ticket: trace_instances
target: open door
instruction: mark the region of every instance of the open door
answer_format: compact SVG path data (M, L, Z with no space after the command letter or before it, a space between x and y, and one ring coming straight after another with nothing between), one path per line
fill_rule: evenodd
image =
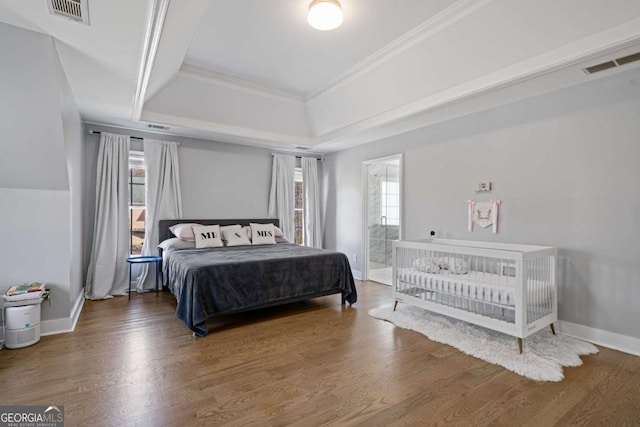
M378 159L365 162L366 192L366 226L365 235L366 239L365 277L370 280L385 284L391 285L392 269L392 241L400 239L401 219L401 170L400 163L402 158L398 155L382 159Z

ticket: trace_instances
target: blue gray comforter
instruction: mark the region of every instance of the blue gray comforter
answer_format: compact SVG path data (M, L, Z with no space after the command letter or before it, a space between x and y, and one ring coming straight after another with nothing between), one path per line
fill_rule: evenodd
M249 246L177 250L166 252L163 264L163 280L177 299L177 315L198 337L208 334L206 320L217 315L277 305L342 292L342 301L352 304L357 300L356 290L348 259L343 253L282 243L275 245Z

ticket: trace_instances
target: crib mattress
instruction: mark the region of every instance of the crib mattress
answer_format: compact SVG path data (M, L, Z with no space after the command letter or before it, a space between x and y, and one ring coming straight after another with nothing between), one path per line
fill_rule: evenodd
M398 270L398 281L424 290L463 297L468 299L507 306L515 306L515 289L516 281L515 277L471 271L467 274L427 273L418 271L414 269L407 268ZM551 299L552 289L550 284L537 281L528 281L528 303L543 303ZM403 286L399 285L397 291L402 292Z

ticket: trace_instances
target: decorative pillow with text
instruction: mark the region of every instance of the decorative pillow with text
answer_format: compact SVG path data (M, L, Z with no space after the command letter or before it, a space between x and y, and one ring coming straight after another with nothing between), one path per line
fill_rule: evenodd
M276 244L275 235L275 229L273 224L263 224L251 223L251 240L253 245Z
M217 247L222 247L223 243L221 238L220 225L210 225L208 226L192 226L195 239L196 248Z
M226 243L227 246L232 246L251 245L251 242L248 237L247 230L238 226L238 228L229 229L223 230L223 239Z
M283 234L282 230L277 226L274 225L274 230L276 239L279 238L286 238ZM248 235L250 239L252 239L251 228L250 226L246 226L242 228L244 228L248 230Z
M243 227L239 224L234 224L236 225L220 226L220 231L222 235L222 239L223 241L226 240L225 233L227 230L231 230L240 229Z

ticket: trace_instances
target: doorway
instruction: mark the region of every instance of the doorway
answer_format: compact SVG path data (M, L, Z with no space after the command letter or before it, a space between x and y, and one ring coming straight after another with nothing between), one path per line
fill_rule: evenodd
M392 285L392 241L401 239L401 154L364 162L365 200L365 250L364 265L365 279L389 285Z

